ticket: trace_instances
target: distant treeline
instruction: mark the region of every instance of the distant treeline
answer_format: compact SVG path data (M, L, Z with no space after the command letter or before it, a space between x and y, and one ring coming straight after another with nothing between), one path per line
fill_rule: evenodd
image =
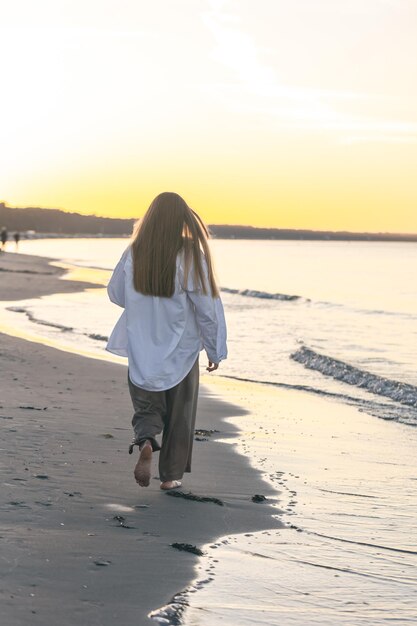
M235 239L252 239L307 240L362 241L413 241L417 242L417 234L368 233L362 233L343 231L318 231L303 229L258 228L249 226L219 225L210 226L211 233L217 238Z
M32 231L39 233L47 234L107 236L129 236L132 232L135 219L129 219L107 218L66 212L56 209L44 209L35 207L21 208L11 208L0 202L0 227L5 226L10 232L15 231L21 232ZM408 241L417 242L417 234L367 233L361 233L342 231L317 231L302 229L259 228L248 226L222 225L210 225L210 231L215 238L236 239L265 239L298 240L393 241Z
M118 219L99 217L92 215L83 215L76 213L70 213L57 209L44 209L35 207L21 208L15 208L7 207L4 203L0 203L0 229L3 225L10 231L35 231L39 233L45 233L107 235L115 235L122 236L131 234L134 223L134 219Z

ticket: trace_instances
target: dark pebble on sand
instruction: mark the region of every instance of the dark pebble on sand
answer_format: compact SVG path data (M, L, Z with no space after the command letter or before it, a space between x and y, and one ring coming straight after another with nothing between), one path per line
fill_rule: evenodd
M207 437L208 437L215 433L217 433L220 431L213 429L208 430L206 429L196 429L194 433L196 436Z
M97 560L93 563L97 566L98 566L102 567L107 566L111 564L111 561L101 560Z
M298 532L303 532L303 529L302 529L297 526L293 524L290 524L289 527L290 529L294 529Z
M45 480L49 479L49 476L45 474L37 474L39 475L34 475L34 477L40 479Z
M40 411L47 410L47 407L41 407L43 408L32 406L19 406L20 409L31 410L35 410Z
M252 498L251 497L252 501L257 503L266 501L268 499L263 495L259 494L255 494Z
M112 518L115 520L119 522L119 527L124 527L122 528L131 529L135 527L130 526L125 523L126 519L122 516L118 515L116 515Z
M199 556L203 556L204 552L200 549L198 548L194 545L186 543L175 543L171 544L172 547L181 551L186 551L190 553L195 554Z

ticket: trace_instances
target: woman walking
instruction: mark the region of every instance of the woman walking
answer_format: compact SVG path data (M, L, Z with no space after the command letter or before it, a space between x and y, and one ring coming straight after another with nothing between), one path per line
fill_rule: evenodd
M165 192L155 198L143 218L138 222L131 243L116 266L108 286L108 294L111 301L125 308L109 339L106 350L128 358L128 385L134 409L133 423L134 437L129 452L137 445L139 449L139 457L134 472L137 483L144 487L149 486L152 453L160 450L159 461L160 487L164 490L180 487L184 472L190 472L199 382L199 352L205 348L208 360L207 372L214 371L227 356L226 331L223 308L214 276L208 240L208 231L200 218L177 193ZM156 438L162 431L162 445Z

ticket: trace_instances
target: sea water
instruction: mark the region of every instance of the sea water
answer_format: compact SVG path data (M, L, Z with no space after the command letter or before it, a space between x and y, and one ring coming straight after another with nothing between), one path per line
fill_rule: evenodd
M222 538L206 547L194 583L168 607L157 609L153 617L161 623L200 626L256 624L289 626L350 624L414 624L417 612L417 556L414 525L417 514L415 463L417 443L417 376L415 366L417 342L417 303L416 294L417 246L413 243L237 241L216 240L212 242L229 330L229 357L215 374L227 399L243 404L249 413L233 420L242 429L237 445L276 489L275 512L285 528ZM104 288L76 294L59 295L6 304L8 320L52 341L102 354L106 339L121 310L107 301ZM97 268L97 275L104 284L127 243L126 239L22 241L21 251L60 259L73 266Z
M390 242L271 241L214 240L212 245L228 323L229 358L219 369L219 374L249 381L306 389L317 394L334 394L380 418L417 425L417 372L416 363L417 341L417 244ZM121 311L109 302L104 290L58 297L54 296L19 303L15 316L27 313L38 333L59 336L68 343L84 344L94 350L103 351L106 338ZM20 242L20 251L60 259L73 265L96 268L110 272L128 243L126 239L57 239ZM47 323L58 324L58 328L48 327Z

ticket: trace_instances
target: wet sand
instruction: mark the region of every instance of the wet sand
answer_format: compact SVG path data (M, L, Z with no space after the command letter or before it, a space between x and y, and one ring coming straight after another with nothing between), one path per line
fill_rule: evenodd
M65 268L50 264L52 260L37 256L0 252L0 300L19 300L33 298L56 293L69 293L82 290L87 288L102 287L102 285L73 280L60 280L66 273Z
M43 345L0 334L0 366L2 383L0 401L2 487L0 496L1 588L2 621L9 626L72 624L139 626L150 623L147 613L169 602L173 595L186 587L195 576L198 555L171 547L173 543L190 544L198 549L221 536L281 527L271 516L277 493L230 443L238 431L226 418L243 414L243 410L202 388L196 428L216 431L209 436L199 433L194 448L193 473L184 477L183 491L219 500L224 504L173 497L160 491L155 463L150 488L142 489L135 484L133 473L136 455L129 456L131 408L124 367L60 351ZM60 280L64 270L52 266L43 258L1 253L0 258L0 300L16 300L83 289L87 284ZM270 501L257 504L251 500L254 494L266 495Z
M287 527L229 537L215 550L207 549L208 556L218 559L212 582L190 597L186 623L207 626L222 623L232 626L310 625L325 626L386 626L393 623L413 626L416 620L417 576L417 553L414 527L417 511L415 463L417 443L417 429L400 423L380 419L334 398L266 385L249 386L241 382L219 379L215 384L223 397L234 404L243 400L248 413L230 420L240 428L239 448L262 470L270 483L279 490L280 519Z

